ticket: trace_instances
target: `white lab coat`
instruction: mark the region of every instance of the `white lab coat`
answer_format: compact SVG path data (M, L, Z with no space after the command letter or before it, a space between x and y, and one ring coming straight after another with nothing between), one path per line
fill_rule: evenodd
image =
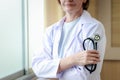
M100 74L104 57L105 52L106 40L105 31L103 25L98 21L91 17L89 13L88 12L84 10L83 13L80 18L76 25L75 25L72 33L71 34L70 39L67 43L66 50L63 56L64 57L66 57L72 54L74 54L78 52L83 51L83 47L82 46L83 40L89 37L93 38L97 33L100 37L100 40L98 42L98 50L100 54L100 57L101 61L97 64L97 68L91 75L89 72L84 66L74 66L71 68L58 74L57 75L57 70L59 65L60 59L58 53L58 48L61 35L61 32L65 17L61 19L61 20L49 27L48 28L45 35L42 43L43 43L41 48L39 52L35 53L33 56L32 64L32 68L35 73L38 76L36 77L49 78L59 78L59 80L100 80Z

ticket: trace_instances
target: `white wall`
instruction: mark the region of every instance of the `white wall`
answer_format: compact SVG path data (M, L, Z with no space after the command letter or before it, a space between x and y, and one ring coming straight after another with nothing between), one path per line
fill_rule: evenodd
M41 45L41 41L43 33L44 27L44 12L43 8L44 10L43 6L44 0L29 0L28 3L28 14L29 20L28 18L29 22L28 20L29 28L29 34L28 32L29 36L29 40L28 38L29 42L29 47L28 45L29 49L29 68L31 68L31 62L33 61L31 61L33 53L37 51L37 49L38 51Z
M0 0L0 79L6 76L14 73L23 69L23 54L22 45L23 47L22 38L23 40L22 35L22 11L21 13L22 9L22 0Z

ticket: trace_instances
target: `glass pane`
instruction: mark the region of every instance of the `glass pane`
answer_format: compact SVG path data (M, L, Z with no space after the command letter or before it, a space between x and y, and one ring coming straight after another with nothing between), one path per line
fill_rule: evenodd
M23 48L22 36L23 32L22 34L22 0L0 0L0 79L7 76L18 72L23 70L23 50L22 46Z

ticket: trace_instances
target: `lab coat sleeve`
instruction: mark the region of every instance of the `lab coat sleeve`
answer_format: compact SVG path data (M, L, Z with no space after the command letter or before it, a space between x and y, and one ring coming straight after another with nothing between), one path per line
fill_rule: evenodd
M33 56L32 61L32 68L37 77L48 78L57 78L58 77L57 72L59 65L60 59L53 59L52 54L52 48L53 46L52 41L52 37L53 33L52 35L52 29L50 28L48 28L46 32L47 32L44 37L42 44L42 46L40 50L41 51L36 52Z
M97 22L95 23L90 25L89 23L89 25L85 25L84 29L83 30L84 37L82 38L85 39L89 37L94 39L94 37L96 34L100 36L100 39L97 43L97 49L99 53L100 57L100 61L101 62L97 63L97 67L95 71L91 74L90 74L88 70L84 68L87 74L87 75L89 78L89 79L90 80L94 80L96 76L97 79L98 74L99 76L102 68L102 66L104 57L106 44L106 37L104 27L102 24L103 23ZM92 79L90 79L90 78L94 78ZM89 44L92 45L94 44ZM94 76L92 77L89 76Z

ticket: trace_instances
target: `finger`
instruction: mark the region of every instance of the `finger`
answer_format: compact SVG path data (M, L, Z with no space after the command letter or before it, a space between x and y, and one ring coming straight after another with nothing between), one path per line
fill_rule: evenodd
M95 60L90 60L86 63L89 64L97 64L99 62Z
M86 51L88 58L89 56L93 57L91 56L96 57L100 57L99 53L97 52L99 51L93 50L92 51L90 50L88 51Z
M89 52L88 57L91 57L100 58L100 55L98 54L90 53Z
M90 53L98 54L100 53L96 50L88 50L85 52Z
M100 62L100 58L92 57L91 58L90 56L89 61L93 61Z

